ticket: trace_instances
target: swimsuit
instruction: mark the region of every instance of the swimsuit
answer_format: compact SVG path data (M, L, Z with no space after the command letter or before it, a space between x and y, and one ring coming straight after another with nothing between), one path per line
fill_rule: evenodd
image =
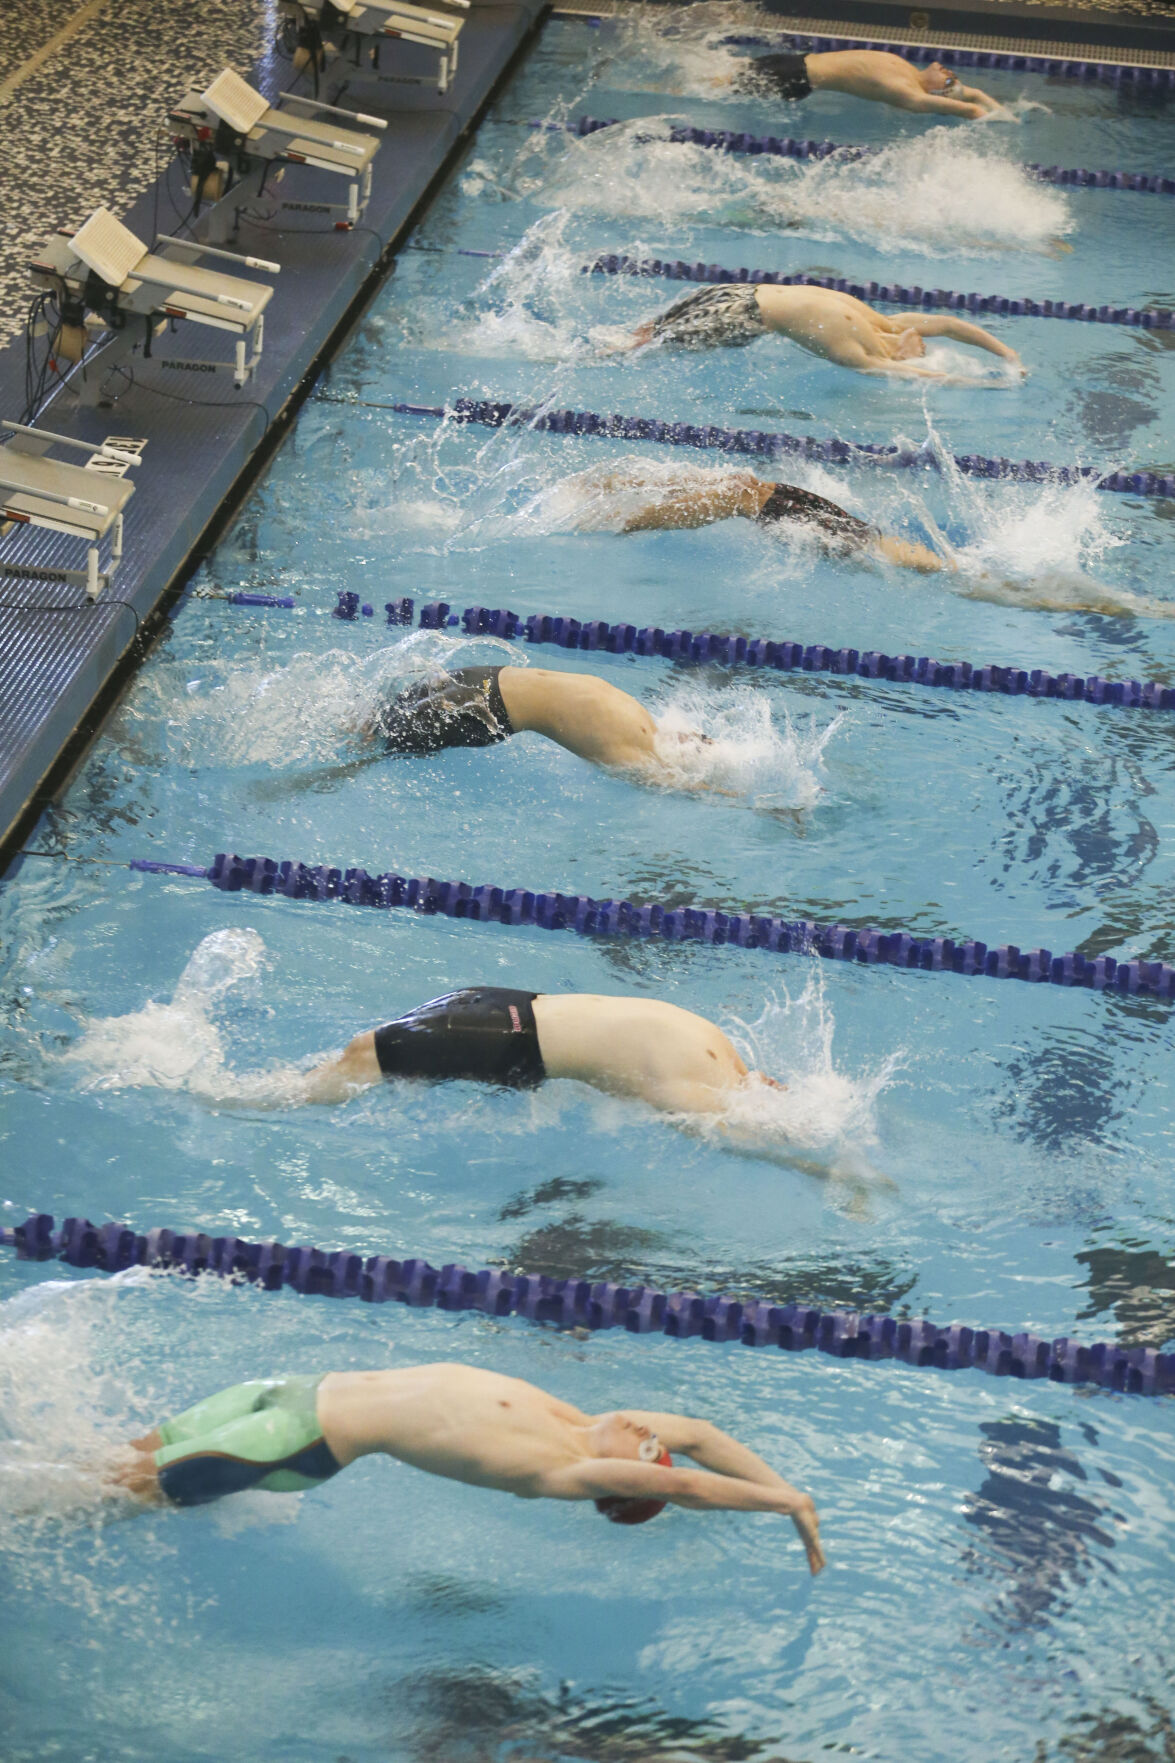
M497 988L464 989L436 998L375 1030L374 1045L377 1061L384 1076L436 1079L467 1079L518 1088L537 1086L546 1077L532 1005L535 993Z
M787 52L782 52L755 58L749 71L751 76L766 79L775 89L779 97L785 100L800 100L808 96L812 90L807 72L805 55Z
M784 483L777 483L756 518L759 523L770 524L785 521L810 522L832 537L844 540L854 546L866 545L878 537L875 529L830 501L806 490Z
M503 741L514 733L499 687L500 667L462 668L441 679L407 688L380 711L376 726L388 753L428 754L452 747L482 747Z
M161 1490L168 1499L181 1506L200 1504L253 1487L276 1492L304 1491L332 1477L342 1468L325 1442L317 1414L317 1391L322 1377L293 1376L240 1383L208 1398L158 1427L164 1445L153 1453Z
M699 289L684 297L652 322L652 340L687 349L699 349L714 346L746 346L765 334L766 328L758 304L754 284L726 283Z

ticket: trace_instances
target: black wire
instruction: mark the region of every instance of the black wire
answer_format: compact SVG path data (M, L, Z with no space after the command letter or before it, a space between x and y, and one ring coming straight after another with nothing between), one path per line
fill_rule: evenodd
M258 400L250 399L220 400L203 400L185 397L181 394L171 392L145 382L139 382L132 368L119 364L111 373L122 373L129 381L128 389L133 387L168 400L199 407L212 408L238 409L244 406L256 408L262 412L265 424L260 440L264 440L272 421L266 406Z
M108 607L124 607L131 612L135 622L135 631L132 643L142 642L142 623L138 612L131 602L122 599L100 596L98 600L59 604L49 603L0 601L0 610L39 612L79 612L99 610Z
M323 236L343 230L332 226L323 228L292 226L284 227L275 225L270 221L256 219L244 208L237 212L242 223L256 229L280 235L299 236ZM382 253L385 243L381 234L375 229L363 223L357 223L344 229L350 233L366 232L375 237Z

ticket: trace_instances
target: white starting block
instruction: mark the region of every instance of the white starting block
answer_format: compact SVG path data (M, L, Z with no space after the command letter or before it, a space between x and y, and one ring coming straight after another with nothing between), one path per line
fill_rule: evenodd
M90 599L96 599L112 579L123 548L123 509L134 492L134 485L125 479L126 470L140 462L145 440L111 436L99 446L5 420L1 426L13 436L0 450L0 538L6 538L14 529L30 526L81 538L87 545L87 567L84 571L34 566L0 557L0 575L84 586ZM68 464L46 456L53 445L71 447L90 455L83 465ZM101 542L111 534L109 570L99 570Z
M376 77L385 82L421 85L432 83L424 77L379 73L379 46L385 40L401 40L431 49L438 55L437 91L445 94L457 69L459 38L471 0L446 0L434 7L415 4L410 0L279 0L281 11L296 29L300 45L307 49L317 70L323 66L324 36L371 38L370 57ZM455 12L444 10L445 5L459 9Z
M178 144L187 146L193 175L193 194L198 192L198 178L209 178L213 201L223 193L210 218L209 237L221 241L235 231L242 205L260 196L273 163L308 165L349 179L346 203L334 203L280 199L280 208L328 216L340 231L356 226L366 211L372 188L372 165L386 121L340 109L309 99L285 94L272 106L235 72L226 68L203 93L189 92L169 117ZM349 125L357 124L378 132L374 136ZM333 119L345 118L347 127Z
M184 319L234 334L237 339L232 362L163 358L166 367L206 375L230 373L238 389L246 384L263 352L263 314L274 292L269 286L201 267L196 260L205 255L275 274L279 265L217 249L197 241L158 235L156 255L105 208L100 206L78 232L58 231L39 252L31 267L34 284L85 308L87 332L111 334L100 355L101 373L83 377L78 387L83 403L96 404L103 379L141 345L144 358L150 358L152 340L173 320Z

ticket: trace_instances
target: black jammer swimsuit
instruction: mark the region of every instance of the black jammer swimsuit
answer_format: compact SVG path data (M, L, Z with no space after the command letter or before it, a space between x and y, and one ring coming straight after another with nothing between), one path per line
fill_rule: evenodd
M414 1077L434 1080L465 1079L518 1088L535 1087L546 1078L533 1009L534 993L498 988L463 989L429 1001L374 1031L375 1056L385 1077Z
M789 52L781 52L755 58L748 69L749 77L765 80L771 84L780 98L787 100L800 100L810 95L812 89L807 71L805 55Z
M877 530L832 502L814 493L786 483L776 483L771 496L764 504L756 518L759 523L770 524L784 521L809 522L831 537L843 541L853 548L859 548L878 538Z
M407 688L381 710L377 719L377 733L384 738L386 752L423 755L454 747L483 747L503 741L515 733L498 685L501 667L462 668L441 679Z

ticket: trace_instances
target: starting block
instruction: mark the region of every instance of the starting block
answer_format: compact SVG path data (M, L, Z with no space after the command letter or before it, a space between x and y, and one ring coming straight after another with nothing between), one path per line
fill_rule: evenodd
M385 82L420 85L432 83L423 76L379 73L379 52L383 41L396 40L417 44L438 55L437 91L445 94L457 69L459 38L471 0L447 0L434 7L415 4L412 0L279 0L281 11L296 37L296 66L299 55L319 73L325 66L328 36L336 51L345 37L353 37L358 45L369 38L369 58L376 77ZM445 5L458 10L445 11Z
M226 68L204 92L189 92L169 116L176 145L189 161L193 197L205 195L214 206L208 232L212 241L223 241L236 230L242 205L260 197L273 164L308 165L349 179L346 203L280 200L280 208L328 216L340 231L356 226L365 212L371 194L373 162L386 121L284 93L273 106L236 73ZM377 134L361 132L354 123Z
M56 232L30 266L35 286L55 293L61 305L84 314L86 337L74 359L85 361L85 342L105 331L111 337L101 351L101 375L83 376L78 387L83 404L97 404L102 379L141 346L144 358L150 359L152 341L174 320L187 319L196 324L230 332L237 338L233 361L164 359L166 367L206 374L230 373L238 389L246 384L263 352L263 314L272 296L272 287L199 266L198 257L213 257L276 275L279 265L217 249L194 240L157 235L158 254L152 252L103 206L78 230Z
M13 437L0 448L0 539L7 538L15 529L30 526L81 538L87 545L87 566L84 571L34 566L0 557L0 575L82 586L93 601L111 581L123 550L123 511L135 488L125 477L127 470L139 463L146 440L112 436L98 445L5 420L1 425ZM90 455L81 466L47 457L54 445L73 448ZM100 570L100 545L109 533L111 540L109 569Z

